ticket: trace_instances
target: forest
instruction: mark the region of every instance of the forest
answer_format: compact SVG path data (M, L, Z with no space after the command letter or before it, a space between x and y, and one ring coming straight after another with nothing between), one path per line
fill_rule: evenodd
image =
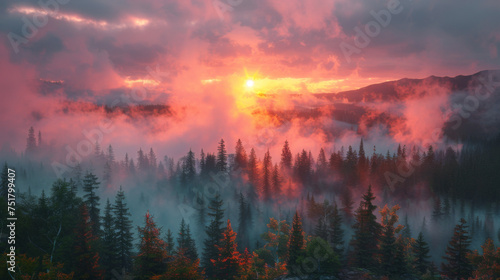
M42 133L29 128L25 152L2 151L0 223L1 248L5 257L0 274L1 279L288 279L496 279L500 277L500 188L500 136L490 140L463 140L463 144L442 148L399 145L394 151L378 151L376 146L368 147L362 138L356 143L330 151L322 149L316 157L305 147L294 147L293 141L283 143L280 158L273 158L268 150L262 157L238 140L233 151L229 151L223 138L214 150L188 151L181 159L157 155L152 148L117 157L111 145L103 147L96 141L90 155L77 160L58 176L51 158L54 147L42 141ZM8 214L7 196L11 187L15 183L16 235L16 272L8 271ZM15 180L9 175L13 169L16 175Z

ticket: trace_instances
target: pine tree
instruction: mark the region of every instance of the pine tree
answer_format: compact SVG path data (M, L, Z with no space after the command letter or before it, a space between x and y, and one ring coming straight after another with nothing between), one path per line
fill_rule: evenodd
M256 154L254 149L252 147L250 154L248 164L248 174L250 185L251 183L248 193L248 198L251 203L254 203L257 199L258 193L257 195L256 187L258 186L259 180L258 164Z
M234 166L234 170L238 170L241 169L245 170L247 166L247 161L248 161L246 152L240 139L238 139L235 149L235 155L234 162L235 162Z
M150 148L148 160L149 160L148 164L152 171L155 171L157 167L157 158L155 153L152 148Z
M100 197L96 194L96 190L99 188L100 182L98 182L97 176L89 172L88 171L83 180L83 189L85 193L84 197L86 205L88 209L89 216L92 223L92 234L97 237L100 236L100 211L99 204Z
M39 130L38 136L38 140L37 145L38 147L42 147L43 146L42 135L41 131Z
M342 228L342 218L340 214L338 209L337 204L335 204L330 219L329 231L330 235L330 242L332 245L333 250L334 250L339 257L340 258L342 258L344 250L344 231Z
M382 230L380 238L380 260L381 264L380 268L382 273L387 276L397 276L403 274L404 264L398 261L404 260L404 255L397 256L403 249L399 250L396 240L396 235L402 228L402 226L395 227L395 223L399 220L396 212L401 208L397 205L389 209L386 204L381 211L380 209Z
M439 197L436 197L434 201L434 208L432 213L432 217L435 222L438 222L441 218L443 214L442 211L441 201Z
M350 242L353 248L352 257L352 261L353 265L359 268L372 269L376 269L376 257L378 253L378 244L381 232L381 226L377 222L374 212L377 207L371 203L376 198L373 194L370 185L367 192L364 196L355 214L356 221L353 226L354 232L353 240Z
M210 278L214 277L216 271L211 260L213 259L217 259L218 253L217 246L220 245L220 241L222 238L224 229L223 224L224 210L222 209L223 201L221 198L219 193L217 193L213 200L212 199L208 208L209 210L208 216L212 218L212 219L209 225L206 229L206 234L207 238L204 242L204 248L202 256L202 267L204 267L207 277Z
M30 127L28 134L26 150L26 155L31 156L29 155L33 155L36 150L37 146L35 135L33 127Z
M248 233L249 229L248 213L248 205L242 193L240 191L239 202L239 216L238 233L239 231L238 238L238 243L240 247L240 251L243 251L243 249L248 248L250 244L249 243Z
M86 205L82 204L80 207L80 212L75 230L75 236L73 248L73 253L76 261L73 270L75 273L76 279L87 279L91 280L96 279L102 279L102 272L99 266L99 255L95 249L95 243L97 239L93 234L92 227L92 221L90 220Z
M279 165L275 164L272 175L272 191L273 197L279 198L281 194L281 179L278 166Z
M314 235L321 238L321 239L326 240L328 239L328 232L326 223L324 221L323 217L320 217L318 220L317 224L314 231Z
M198 255L196 249L195 242L191 235L190 228L188 224L187 226L184 220L185 219L182 219L178 236L177 241L178 245L177 250L178 253L181 253L194 262L198 259Z
M292 166L292 154L289 145L288 141L286 140L282 149L280 167L288 172L291 170Z
M111 273L114 269L118 271L120 270L118 264L118 259L117 238L115 230L115 221L112 215L112 207L109 198L106 202L105 210L103 220L102 250L101 259L102 266L105 271L106 279L111 279L112 273Z
M413 245L413 251L415 258L414 262L413 262L415 270L421 275L425 274L429 268L430 263L429 259L430 259L429 253L430 251L429 247L427 243L424 239L424 236L422 232L420 232L417 239L416 240Z
M228 171L227 170L227 154L224 141L222 138L221 141L219 143L217 157L217 164L216 162L217 171L222 172Z
M454 230L454 234L447 247L446 252L446 256L442 257L448 262L442 264L442 271L444 275L452 279L460 279L464 278L466 279L471 276L472 272L472 266L470 260L466 257L471 252L469 248L471 241L467 229L466 221L462 218L460 221L460 224L456 225Z
M216 245L218 253L216 258L211 260L214 266L215 270L215 279L228 280L236 279L240 272L240 253L237 251L236 234L232 229L231 225L230 220L227 220L227 226L222 235L219 245Z
M164 273L166 269L165 261L167 258L165 242L160 238L161 230L156 225L152 217L148 211L145 217L145 223L144 227L138 227L139 237L140 238L139 251L138 255L135 257L136 261L136 279L150 279L152 276Z
M132 226L132 222L130 218L131 215L125 201L125 195L123 191L121 186L115 198L115 201L113 206L114 222L115 220L114 228L116 239L118 266L120 269L120 271L124 270L127 272L131 271L132 267L132 255L133 243Z
M288 244L288 257L286 267L290 275L295 275L300 273L300 265L299 260L303 257L304 253L304 243L305 245L304 236L304 232L303 232L301 219L297 211L296 211L294 216Z
M183 184L189 184L193 182L196 177L196 167L195 169L196 161L195 156L191 149L190 149L183 163L182 168L182 175L181 179Z
M173 235L170 229L168 229L167 232L165 240L166 244L166 247L167 255L170 256L174 255L174 251L175 243L174 245Z
M268 149L265 155L262 167L262 196L264 201L269 201L271 197L272 170L272 166L271 157Z

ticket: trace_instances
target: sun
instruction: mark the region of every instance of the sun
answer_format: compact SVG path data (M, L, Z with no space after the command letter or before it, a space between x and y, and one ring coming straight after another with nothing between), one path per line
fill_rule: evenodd
M246 82L246 86L250 88L254 86L254 81L250 79L249 78Z

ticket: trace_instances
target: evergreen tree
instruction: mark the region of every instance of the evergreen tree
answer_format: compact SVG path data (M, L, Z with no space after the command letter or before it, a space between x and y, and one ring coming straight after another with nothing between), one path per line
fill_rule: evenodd
M240 251L243 251L244 249L249 247L249 235L248 237L249 226L248 215L249 217L248 210L249 210L248 205L242 193L240 191L239 202L239 216L238 233L239 231L238 238L238 243L240 247Z
M152 276L164 273L166 269L165 261L167 258L165 242L160 238L161 230L156 225L151 215L147 212L145 219L145 223L144 227L138 227L139 237L140 238L139 251L138 255L135 257L136 261L136 279L150 279Z
M440 198L437 196L434 201L434 206L432 214L433 221L437 222L438 221L440 220L443 214L442 211L442 207Z
M397 205L389 209L386 204L380 212L381 216L381 224L382 230L380 238L380 258L381 264L380 268L383 275L395 277L404 274L404 263L399 262L404 259L404 255L400 254L403 248L397 248L399 247L396 241L396 235L402 228L402 226L395 227L395 223L399 220L396 212L401 208Z
M100 236L100 213L99 202L100 198L95 191L99 188L100 183L96 175L92 174L91 172L87 172L83 180L83 189L85 193L84 196L85 202L88 209L89 216L92 224L92 234L97 237Z
M377 207L371 203L375 198L372 192L370 185L366 194L364 195L359 207L356 212L355 217L356 220L353 226L354 232L353 240L351 242L353 251L352 254L352 264L357 267L371 270L376 269L376 258L378 254L378 244L381 232L381 227L379 223L377 223L374 212Z
M131 215L125 201L125 195L120 185L120 189L117 194L115 200L113 207L114 221L114 229L116 237L117 255L117 264L120 269L120 271L124 270L127 272L131 271L132 267L132 255L133 243L132 226L132 222L130 218Z
M414 262L413 262L415 270L421 275L425 274L429 268L430 263L429 259L430 259L429 253L430 251L429 247L427 243L424 239L424 236L422 232L420 232L417 239L416 240L413 245L413 251L415 258Z
M106 203L103 220L102 250L101 259L102 266L105 271L105 279L111 279L113 270L119 271L120 269L118 265L118 259L117 238L115 230L115 222L114 218L112 214L112 207L109 198Z
M304 232L303 232L301 219L297 211L294 216L288 244L288 257L286 267L290 275L297 275L300 271L300 260L304 255L304 243L305 245L304 236Z
M168 229L167 232L165 240L166 242L166 247L167 255L170 256L174 255L174 244L173 235L170 229Z
M218 192L212 201L210 202L208 216L212 219L209 225L206 229L206 239L204 242L204 248L202 256L202 267L204 267L207 278L213 278L216 272L212 260L217 259L218 253L217 246L219 246L222 238L224 229L223 224L224 211L222 207L223 201Z
M291 170L292 166L292 154L289 145L288 141L286 140L282 149L280 166L281 166L282 169L284 169L289 172Z
M234 162L235 160L234 166L234 170L238 170L241 169L245 170L247 167L247 161L248 161L246 152L240 139L238 139L235 149L235 155Z
M86 205L82 204L80 207L80 212L75 230L75 236L73 248L73 252L76 262L73 269L75 273L75 279L87 279L91 280L96 279L102 279L102 272L99 266L99 255L95 249L95 243L97 239L93 234L92 227L92 221L90 220Z
M279 198L281 194L281 179L278 166L279 165L275 164L272 175L272 191L273 197Z
M230 220L227 220L227 226L222 235L222 239L220 240L219 245L216 245L218 252L217 257L211 260L214 266L215 270L214 278L222 280L229 280L236 279L240 272L240 254L237 249L236 237L236 233L232 229L231 225Z
M182 168L182 175L181 180L183 184L189 184L193 182L193 181L196 177L196 167L195 169L196 161L195 156L191 149L190 149L183 163Z
M38 142L37 146L40 147L42 147L43 143L42 139L42 135L41 131L39 131L38 136Z
M456 225L454 230L454 234L447 247L446 252L446 256L443 258L448 262L442 264L442 271L444 275L452 279L460 279L464 278L466 279L471 276L472 272L472 266L470 260L466 257L471 252L469 248L471 241L467 229L466 221L462 218L460 221L460 224Z
M149 167L153 170L151 171L155 171L157 167L157 158L155 153L152 148L150 148L148 160L149 160L148 163ZM193 156L194 158L194 155Z
M196 249L195 242L192 237L191 234L189 225L186 225L184 219L182 219L180 228L177 240L178 245L177 250L178 253L181 253L192 261L194 262L198 259L198 255Z
M217 171L221 172L225 172L227 169L227 154L225 146L225 143L223 139L221 139L221 140L219 143L217 157L216 168L217 166Z
M340 258L342 258L344 250L344 231L342 228L342 218L340 214L338 209L337 204L335 204L333 209L332 214L330 217L329 229L330 237L330 242L332 245L332 247L335 252L339 257Z
M271 197L272 172L272 166L271 157L268 149L265 155L262 167L262 196L264 201L269 201Z
M28 132L27 142L26 151L26 155L31 156L29 155L33 155L36 150L37 146L35 135L33 127L30 127L29 131Z

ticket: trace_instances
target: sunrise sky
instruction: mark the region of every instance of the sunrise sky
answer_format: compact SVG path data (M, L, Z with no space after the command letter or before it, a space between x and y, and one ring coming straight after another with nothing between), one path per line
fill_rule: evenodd
M249 145L265 149L290 137L298 147L309 146L312 150L328 145L323 131L304 130L308 123L277 124L271 117L255 116L255 110L286 109L293 105L315 106L317 102L310 97L314 93L334 93L386 81L404 78L424 78L432 75L443 76L469 75L483 70L500 68L500 5L497 0L477 1L436 0L366 1L336 0L321 1L231 0L179 0L111 1L45 0L37 1L8 0L0 2L0 86L1 92L0 117L3 121L0 146L24 150L27 131L30 126L42 131L46 142L62 148L67 145L74 147L103 121L111 121L112 131L103 133L102 145L114 144L119 153L152 147L166 154L181 156L190 148L197 152L203 147L214 149L219 138L225 138L232 148L236 139L241 138ZM138 109L127 113L107 112L97 105L119 106L161 103L169 106L169 111L147 114ZM425 108L440 111L438 96L413 105L412 110L420 113ZM347 142L358 138L353 132L344 135ZM429 128L418 127L420 133ZM289 94L300 94L292 99Z

